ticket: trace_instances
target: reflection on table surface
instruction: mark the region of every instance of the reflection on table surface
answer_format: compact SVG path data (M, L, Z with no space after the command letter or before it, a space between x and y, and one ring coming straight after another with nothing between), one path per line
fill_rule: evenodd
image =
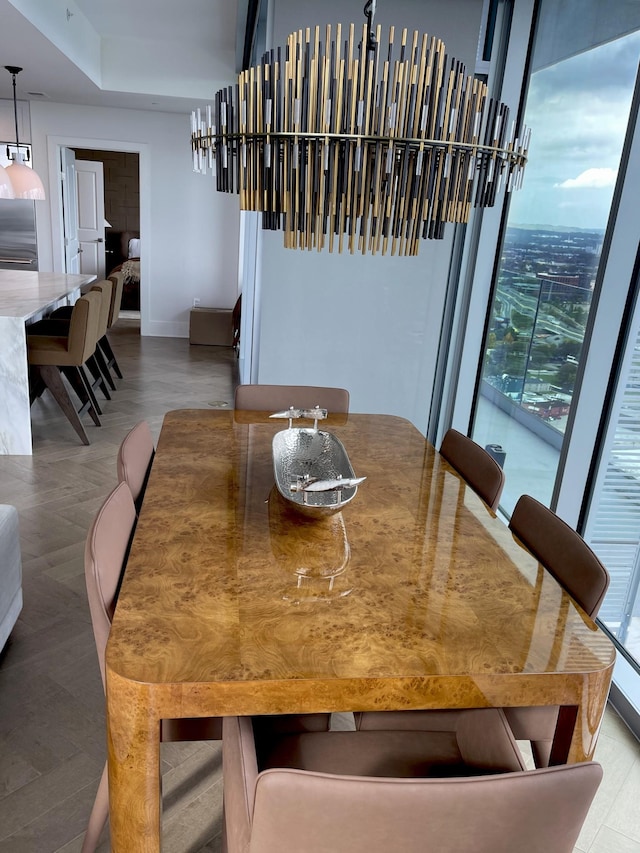
M110 662L124 676L150 681L295 679L308 676L374 678L393 673L406 678L436 675L578 672L606 667L613 657L610 643L534 559L515 542L506 527L492 515L410 423L394 417L353 415L334 429L348 451L355 472L368 477L342 515L345 534L289 514L270 501L274 480L271 440L282 425L256 412L253 423L237 423L232 412L197 411L167 415L130 558L110 644ZM319 548L339 566L348 548L346 574L358 593L336 598L324 610L300 603L295 610L283 594L285 562L296 573L301 556L320 566ZM135 651L127 642L131 630L136 634Z

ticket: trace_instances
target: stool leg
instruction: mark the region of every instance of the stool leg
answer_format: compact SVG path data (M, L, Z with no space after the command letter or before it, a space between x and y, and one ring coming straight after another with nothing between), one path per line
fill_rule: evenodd
M86 360L85 364L94 379L90 384L93 389L99 386L106 400L111 400L111 396L106 384L104 376L94 355Z
M99 368L102 375L111 389L115 392L116 386L111 374L108 364L102 351L98 345L96 347L93 358L94 358Z
M77 414L80 415L87 411L96 425L101 427L101 423L98 415L102 413L98 405L90 383L81 367L64 366L62 370L77 394L82 404Z
M112 349L109 340L105 334L98 343L105 355L108 365L113 368L118 378L122 379L123 377L114 353Z
M88 446L90 442L66 388L64 384L60 370L56 367L45 365L38 366L38 371L43 381L50 391L83 443Z

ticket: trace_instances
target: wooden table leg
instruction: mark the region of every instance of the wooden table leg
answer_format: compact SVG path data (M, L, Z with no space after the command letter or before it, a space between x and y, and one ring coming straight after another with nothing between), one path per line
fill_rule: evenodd
M587 675L583 677L582 701L579 705L569 706L561 706L551 753L550 764L574 763L592 760L594 753L607 702L613 669L613 661L611 666L603 672Z
M160 722L155 710L150 688L146 685L128 681L107 669L107 724L111 850L115 853L159 853L161 846L160 745Z
M560 706L557 723L549 761L550 766L560 765L568 763L571 754L571 763L586 760L578 723L578 708L574 706Z

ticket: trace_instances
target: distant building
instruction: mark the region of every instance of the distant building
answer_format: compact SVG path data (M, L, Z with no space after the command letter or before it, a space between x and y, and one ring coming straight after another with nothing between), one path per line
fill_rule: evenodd
M540 296L540 300L548 302L554 296L559 296L573 302L584 301L588 300L591 295L591 291L583 286L579 275L568 275L545 273L537 273L537 279L542 282Z

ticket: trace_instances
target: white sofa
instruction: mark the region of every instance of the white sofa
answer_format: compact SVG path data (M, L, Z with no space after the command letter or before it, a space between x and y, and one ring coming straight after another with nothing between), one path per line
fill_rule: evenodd
M23 602L22 591L22 571L18 519L18 514L16 508L10 505L0 505L0 650L2 650L21 611Z

